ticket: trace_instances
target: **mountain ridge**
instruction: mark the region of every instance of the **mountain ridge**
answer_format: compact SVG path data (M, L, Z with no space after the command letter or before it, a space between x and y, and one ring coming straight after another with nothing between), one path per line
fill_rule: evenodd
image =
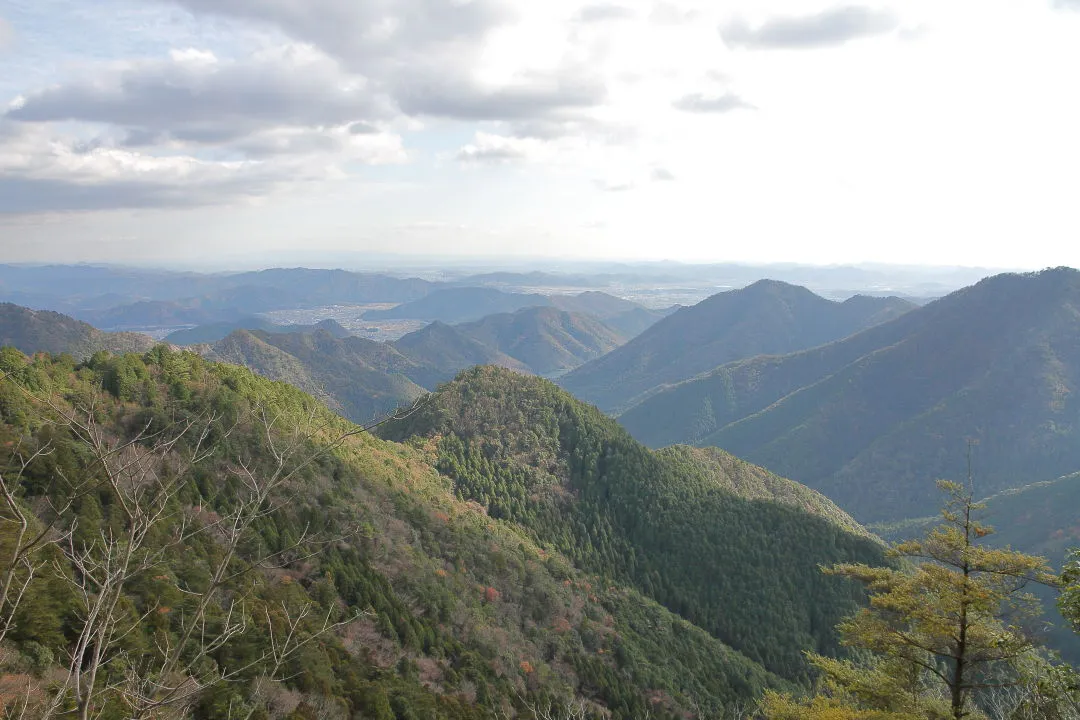
M840 303L823 298L802 287L771 280L762 280L741 289L716 294L694 306L681 309L647 329L620 348L567 374L560 383L574 394L610 412L628 407L661 387L689 379L731 361L759 355L780 354L827 343L912 309L913 305L899 299L861 297Z

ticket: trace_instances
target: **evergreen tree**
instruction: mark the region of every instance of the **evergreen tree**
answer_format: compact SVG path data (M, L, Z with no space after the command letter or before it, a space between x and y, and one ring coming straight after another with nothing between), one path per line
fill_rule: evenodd
M982 542L993 530L976 519L981 505L973 501L971 490L955 483L939 483L949 497L942 512L944 522L921 539L894 545L890 554L900 561L893 567L873 567L857 564L838 565L825 572L861 581L869 593L869 605L839 625L844 644L873 653L869 665L812 657L814 664L823 672L823 694L805 703L772 694L763 705L766 717L777 720L796 717L877 720L939 717L960 720L978 716L978 695L1025 683L1024 671L1038 647L1023 623L1037 614L1037 600L1024 589L1031 583L1058 584L1044 559L1008 549L993 549Z

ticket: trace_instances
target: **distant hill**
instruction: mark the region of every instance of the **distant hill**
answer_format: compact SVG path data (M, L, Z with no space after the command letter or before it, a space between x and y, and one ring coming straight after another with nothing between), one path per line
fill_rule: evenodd
M165 342L182 346L200 344L213 343L224 338L237 329L256 330L272 333L310 333L322 329L339 338L349 337L351 333L336 321L332 319L323 320L313 325L278 325L259 317L247 317L237 321L213 323L171 333L164 338Z
M653 445L690 441L720 447L822 491L862 521L886 521L932 514L937 505L936 478L963 478L966 440L978 440L980 488L987 494L1063 476L1080 470L1080 280L1080 271L1063 268L1025 275L1005 274L987 279L886 323L829 345L781 357L757 358L724 366L704 376L658 393L619 418L640 439Z
M495 520L518 523L536 541L571 558L577 566L610 582L629 584L781 676L799 681L808 678L803 649L835 654L840 651L832 626L854 606L857 590L841 580L822 574L818 566L845 560L882 563L883 549L823 497L723 454L681 449L653 452L636 442L615 421L544 380L491 367L472 368L442 387L413 414L379 429L387 439L423 441L460 499L479 503Z
M566 312L553 307L530 307L511 313L490 315L479 321L456 326L460 332L519 361L533 373L546 376L558 374L604 354L623 344L625 340L622 335L594 317L578 312Z
M385 310L374 310L366 312L364 318L373 320L394 319L415 319L453 324L477 320L491 314L513 312L526 307L551 305L550 300L545 295L504 292L495 288L467 287L437 290L423 298Z
M437 322L403 337L394 343L394 347L412 359L440 369L443 373L438 382L449 380L461 370L474 365L491 364L523 372L547 376L557 375L611 350L624 342L624 336L590 315L565 312L549 306L525 307L515 312L489 315L478 321L453 325Z
M414 319L457 324L477 321L491 315L511 313L530 307L554 307L563 311L593 316L629 339L667 315L669 311L648 309L636 303L600 291L589 291L574 295L546 295L508 292L491 287L463 287L438 290L419 300L386 310L366 312L364 317L370 319Z
M360 304L376 302L408 302L422 297L438 285L415 277L405 279L379 274L354 273L341 270L322 270L291 268L225 275L160 277L161 289L156 289L148 279L119 284L129 286L129 301L103 306L98 300L91 303L67 300L79 317L99 327L118 328L181 325L198 325L236 321L252 315L272 310L340 304ZM89 276L99 282L100 272ZM90 288L98 284L87 282ZM146 295L133 301L141 293Z
M497 348L473 338L457 327L436 321L418 331L412 332L395 341L393 345L399 352L420 364L436 369L435 373L421 381L424 386L433 389L439 383L451 380L463 369L476 365L497 365L521 372L529 372L529 368L522 362L505 354Z
M9 303L0 303L0 346L12 346L27 354L46 352L55 354L68 353L81 360L101 350L105 350L117 353L128 352L145 352L154 346L154 340L148 336L135 333L105 333L88 324L56 312L30 309Z
M592 315L601 319L605 319L618 316L637 309L642 309L642 305L599 291L588 291L577 294L571 295L549 295L550 304L561 310Z
M426 391L408 376L432 373L402 355L390 345L356 337L339 338L322 329L312 333L268 333L264 331L237 330L222 340L201 349L204 356L212 360L243 365L268 378L286 382L320 398L330 406L354 421L365 422L411 402Z
M766 279L742 289L716 294L691 307L683 308L655 324L622 347L571 372L560 380L560 384L577 396L609 412L622 409L663 386L678 383L732 361L764 354L782 354L827 343L903 314L916 306L899 298L876 298L857 296L841 303L827 300L801 287Z

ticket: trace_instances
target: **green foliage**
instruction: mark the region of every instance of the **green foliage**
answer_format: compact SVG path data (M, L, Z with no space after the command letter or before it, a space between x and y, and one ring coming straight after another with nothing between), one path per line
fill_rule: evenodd
M251 717L404 717L478 720L581 700L613 719L682 717L693 708L716 715L768 688L789 689L793 686L628 586L584 574L564 555L539 545L515 524L495 519L453 495L446 479L432 470L423 447L410 449L361 434L339 439L357 428L291 386L265 380L242 368L216 364L160 346L143 356L102 354L79 366L67 358L2 357L14 373L0 382L0 434L3 478L16 478L20 502L60 528L73 527L75 547L84 547L107 528L120 539L129 524L90 447L61 416L92 407L95 420L109 438L132 438L144 427L153 433L214 415L203 443L212 452L180 477L181 487L141 552L155 561L126 580L118 599L118 618L134 629L113 647L102 687L111 687L126 672L149 673L165 648L179 644L184 618L191 616L222 552L219 536L196 532L181 548L171 544L183 520L190 529L234 511L244 491L235 471L239 461L259 475L272 471L275 452L300 438L296 457L305 457L242 541L222 593L215 595L206 615L208 634L224 628L231 598L241 598L246 629L200 660L200 672L240 670L231 682L211 685L192 702L191 718L216 718L251 711ZM30 672L34 698L47 695L82 625L71 559L54 546L38 558L64 570L35 576L0 655L5 672ZM282 638L285 609L311 608L298 632L312 639L269 680L271 636ZM103 718L127 718L124 696L109 690L99 706ZM197 434L182 436L160 470L167 477L173 462L191 452ZM361 615L331 634L316 634L326 612L332 621ZM263 570L249 564L280 552L286 556ZM60 519L49 517L47 499L56 508L73 501ZM15 448L24 457L49 449L22 469ZM12 517L3 517L1 554ZM271 433L261 426L262 417L274 420ZM90 489L72 498L72 485ZM306 535L308 545L289 548Z
M1025 689L1008 709L1009 716L1024 717L1034 704L1050 718L1054 701L1046 696L1047 680L1060 671L1040 660L1035 642L1022 624L1037 614L1035 598L1023 590L1028 583L1059 584L1043 558L989 546L982 540L993 531L976 518L982 508L961 485L943 482L941 486L949 497L942 512L944 522L921 539L897 544L891 551L894 556L918 562L902 569L849 564L835 566L826 572L858 580L869 589L870 604L839 625L845 644L870 652L872 656L860 663L813 657L825 680L819 696L803 703L786 698L769 698L766 715L772 720L795 716L788 711L805 707L808 717L891 717L964 719L982 717L985 710L1004 718L1002 696L993 696L994 691ZM829 715L824 711L845 710L852 714Z
M845 560L881 563L883 550L874 542L825 519L772 500L753 500L738 496L716 480L723 466L716 462L705 472L692 454L681 452L653 453L630 438L616 423L547 382L494 368L479 368L467 371L408 419L384 427L385 436L400 439L418 435L437 439L438 469L453 480L456 493L463 499L479 503L494 518L513 521L527 528L536 540L610 582L627 583L777 674L795 680L805 680L808 672L801 651L840 652L832 627L855 606L858 592L820 574L817 565Z

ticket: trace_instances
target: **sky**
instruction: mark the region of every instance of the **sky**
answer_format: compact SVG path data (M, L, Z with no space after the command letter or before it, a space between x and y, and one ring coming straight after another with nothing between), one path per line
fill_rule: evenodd
M0 262L171 262L329 253L638 259L834 264L868 262L1032 268L1080 263L1080 0L895 0L890 3L789 0L170 0L0 0Z

